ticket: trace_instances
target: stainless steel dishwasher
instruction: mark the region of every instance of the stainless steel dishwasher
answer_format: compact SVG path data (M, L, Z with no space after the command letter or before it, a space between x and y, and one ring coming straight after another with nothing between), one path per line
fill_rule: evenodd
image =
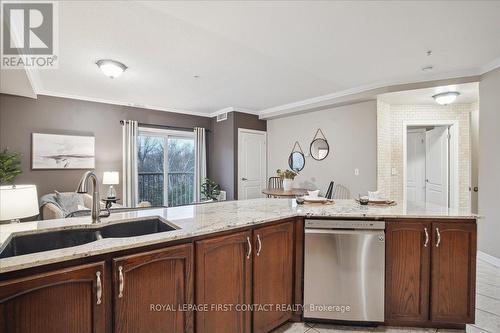
M304 320L309 321L320 321L329 320L334 321L363 322L367 324L376 324L384 321L385 231L385 221L305 219L305 256L304 279Z

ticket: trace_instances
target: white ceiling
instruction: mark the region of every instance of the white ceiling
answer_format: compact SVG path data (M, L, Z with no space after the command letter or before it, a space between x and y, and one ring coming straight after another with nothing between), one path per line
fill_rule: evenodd
M479 85L476 81L472 83L469 83L434 87L422 89L411 90L389 93L379 95L378 98L387 103L392 104L416 104L418 105L433 104L437 105L432 96L436 94L451 91L458 91L460 94L454 103L472 103L478 101L479 97Z
M216 1L212 2L182 1L61 1L59 7L60 62L58 70L42 70L32 74L36 93L124 104L138 105L149 108L205 115L230 107L263 114L275 110L286 112L289 104L329 94L339 94L392 84L480 74L500 62L500 2L496 1L294 1ZM94 61L103 58L113 58L130 67L121 77L111 80L98 71ZM431 63L435 68L430 72L423 72L420 68ZM434 51L430 57L425 54L428 49Z

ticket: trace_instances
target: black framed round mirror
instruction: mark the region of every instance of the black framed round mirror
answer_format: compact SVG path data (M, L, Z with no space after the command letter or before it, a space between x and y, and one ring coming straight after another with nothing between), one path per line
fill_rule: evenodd
M305 157L303 153L298 151L292 151L289 156L288 163L291 170L295 172L299 172L304 168L305 164Z
M321 138L317 138L312 141L310 145L310 154L313 159L320 161L324 159L328 156L329 152L329 145L326 139Z

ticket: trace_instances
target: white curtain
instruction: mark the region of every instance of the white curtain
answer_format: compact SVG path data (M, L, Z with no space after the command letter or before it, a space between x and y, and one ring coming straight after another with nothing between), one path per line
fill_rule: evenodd
M201 202L201 183L205 180L206 176L206 163L207 165L206 156L206 141L205 128L194 127L195 145L195 175L194 180L195 188L194 192L195 198L195 202Z
M137 167L137 149L138 127L138 121L126 120L123 123L122 133L123 141L123 204L127 207L136 207L138 194Z

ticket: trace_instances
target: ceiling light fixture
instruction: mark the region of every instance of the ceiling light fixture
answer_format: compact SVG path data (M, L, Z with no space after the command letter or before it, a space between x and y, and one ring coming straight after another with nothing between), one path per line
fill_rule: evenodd
M432 96L437 103L441 105L447 105L453 103L460 94L459 92L453 91L451 91L449 92L438 93L438 94Z
M108 59L101 59L96 62L96 64L101 70L105 75L113 79L119 77L128 67L122 63L114 60Z

